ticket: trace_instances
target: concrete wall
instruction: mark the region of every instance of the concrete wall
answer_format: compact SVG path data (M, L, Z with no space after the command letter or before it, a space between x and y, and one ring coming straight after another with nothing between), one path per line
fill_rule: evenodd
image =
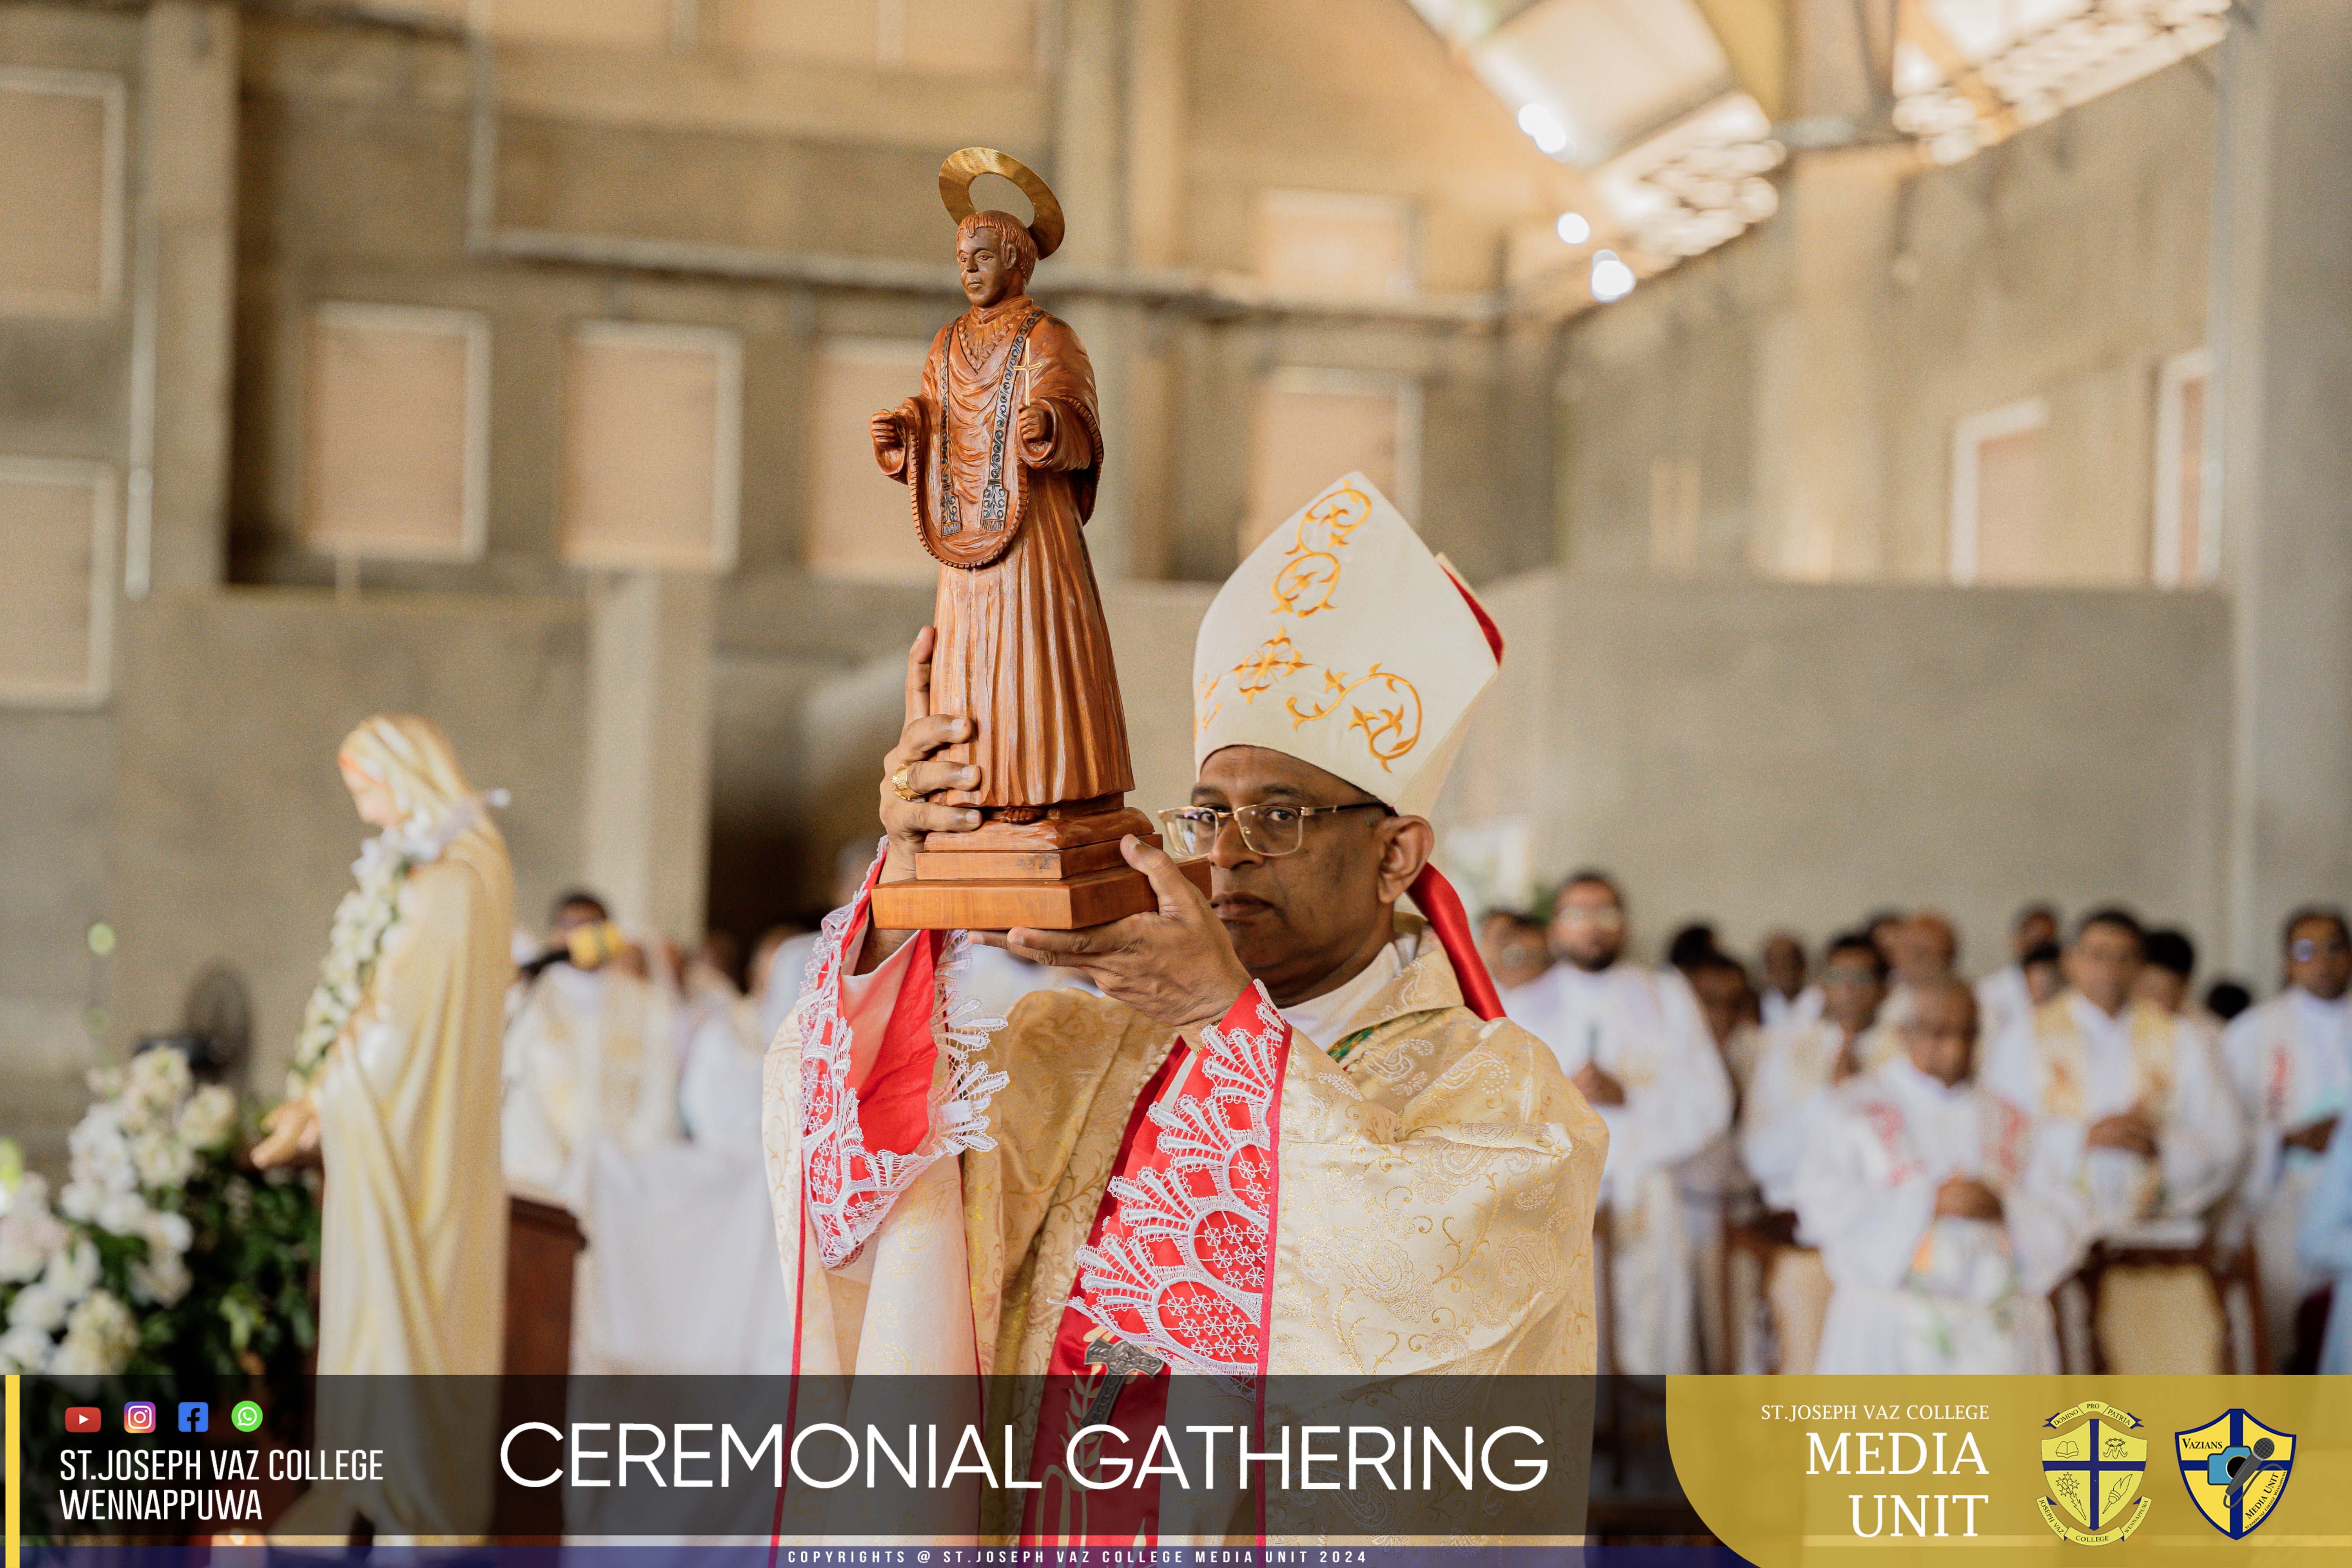
M1639 287L1625 300L1580 317L1568 332L1560 385L1562 558L1580 569L1749 572L1808 577L1939 579L1948 572L1952 426L1961 417L2035 395L2051 405L2042 453L2057 582L2147 582L2152 523L2158 367L2166 357L2203 343L2216 109L2206 60L2171 67L1949 167L1919 172L1876 152L1807 155L1787 177L1781 215L1735 242ZM1660 463L1695 469L1697 504L1687 541L1653 549L1653 471Z
M107 909L121 935L109 986L117 1040L172 1026L189 979L213 962L226 963L246 982L254 1004L255 1046L248 1082L266 1095L281 1076L352 858L365 836L333 763L337 745L355 723L378 710L426 713L446 731L472 784L511 791L514 804L496 817L515 861L519 919L537 930L551 896L581 875L586 636L579 605L567 600L404 598L339 604L325 595L280 589L219 594L158 595L139 607L123 629Z
M1638 941L1654 947L1684 919L1708 918L1740 949L1783 923L1819 940L1885 905L1935 905L1958 921L1969 965L2002 963L2009 917L2028 898L2053 898L2072 913L2108 899L2210 936L2220 919L2229 726L2227 605L2216 594L1748 584L1602 584L1541 573L1497 587L1488 596L1511 653L1445 805L1457 822L1521 819L1542 881L1590 862L1620 873L1634 904Z
M368 584L464 590L537 590L568 581L554 554L562 336L583 319L618 319L727 327L743 335L745 435L739 584L800 570L808 495L805 457L815 352L830 335L926 339L963 305L949 286L951 241L933 178L941 150L976 140L1018 151L1066 188L1071 250L1039 272L1037 294L1055 309L1099 316L1087 330L1114 437L1097 552L1108 575L1219 579L1234 560L1254 384L1276 366L1363 372L1423 383L1424 526L1475 575L1548 560L1549 333L1530 345L1442 310L1242 308L1199 294L1203 277L1248 278L1258 194L1268 186L1407 195L1419 205L1423 288L1457 300L1496 289L1508 232L1575 202L1580 177L1535 151L1495 99L1409 9L1381 0L1266 6L1237 0L1138 1L1112 69L1124 97L1167 103L1151 125L1113 125L1119 177L1097 201L1080 195L1106 154L1060 115L1076 65L969 78L856 70L720 53L515 45L498 51L496 226L576 243L695 247L652 268L504 260L468 247L467 205L473 78L460 37L269 14L245 29L232 563L238 580L324 584L333 566L299 542L303 332L311 306L327 299L483 310L492 332L488 545L478 565L365 564ZM742 275L695 261L717 247L741 259L866 258L874 279L847 285ZM1147 268L1173 293L1101 305L1055 290L1080 274L1132 282ZM1367 114L1363 84L1378 77L1382 111Z
M106 916L106 832L114 724L105 714L0 712L0 1104L9 1108L0 1136L34 1135L34 1152L60 1153L64 1129L85 1101L79 1079L110 1033L104 1010L105 963L89 951L89 929Z
M929 617L929 595L909 592L891 598L830 657L779 636L766 650L733 649L716 661L711 921L749 941L772 923L808 921L825 909L831 870L843 846L870 844L880 833L875 814L880 763L902 727L906 647ZM1213 591L1204 584L1112 583L1103 589L1138 783L1129 803L1150 813L1186 802L1192 776L1190 689L1192 639Z
M1822 939L1885 904L1939 906L1959 921L1971 962L1996 963L2012 910L2028 898L2053 898L2073 912L2111 898L2206 933L2219 921L2229 710L2227 607L2216 594L1958 589L1931 586L1599 583L1546 571L1496 584L1486 596L1507 638L1507 661L1440 811L1444 829L1521 823L1536 875L1546 884L1576 864L1602 863L1623 875L1636 905L1637 940L1652 947L1685 918L1709 918L1743 948L1780 924ZM884 649L856 668L790 686L783 660L723 662L719 800L787 832L809 873L793 890L814 907L835 848L871 838L877 763L898 728L904 654ZM1192 779L1189 670L1205 586L1118 584L1106 595L1138 768L1136 804L1150 811L1182 802ZM799 784L754 801L752 756L797 758ZM764 709L772 720L738 755L728 717ZM772 719L793 693L806 703L795 723Z

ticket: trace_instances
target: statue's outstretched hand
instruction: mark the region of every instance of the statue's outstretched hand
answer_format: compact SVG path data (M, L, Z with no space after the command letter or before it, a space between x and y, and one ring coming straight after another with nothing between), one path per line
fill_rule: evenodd
M320 1133L317 1109L308 1095L299 1099L284 1101L264 1117L265 1137L251 1149L251 1160L257 1168L265 1169L287 1163L319 1147Z
M1034 447L1045 446L1053 440L1055 428L1053 410L1049 404L1031 403L1021 409L1018 421L1018 434L1024 445Z
M1034 962L1078 971L1108 995L1196 1038L1199 1028L1220 1021L1252 982L1208 900L1166 852L1130 835L1121 842L1127 864L1149 877L1158 899L1158 909L1098 926L1066 932L1019 927L1000 935L981 932L981 940Z
M874 415L868 425L877 458L886 471L895 473L903 465L906 438L904 425L897 409L886 409Z

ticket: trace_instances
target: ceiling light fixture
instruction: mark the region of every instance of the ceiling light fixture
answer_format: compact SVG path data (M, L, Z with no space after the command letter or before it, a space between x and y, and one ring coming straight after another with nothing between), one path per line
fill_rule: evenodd
M1612 251L1604 249L1595 253L1592 259L1590 288L1594 300L1604 303L1622 299L1633 289L1636 279L1632 268Z
M1557 155L1567 148L1570 139L1567 128L1556 114L1542 104L1531 102L1521 108L1517 115L1517 125L1548 155Z

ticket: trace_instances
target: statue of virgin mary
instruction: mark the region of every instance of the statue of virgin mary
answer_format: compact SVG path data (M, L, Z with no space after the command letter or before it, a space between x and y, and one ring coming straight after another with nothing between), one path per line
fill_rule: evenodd
M338 908L330 952L305 1016L288 1092L253 1157L266 1166L316 1146L324 1163L318 1363L320 1384L319 1440L388 1449L379 1479L314 1486L278 1525L280 1535L339 1538L363 1514L383 1538L467 1539L489 1527L492 1412L474 1410L452 1374L497 1374L502 1363L508 1204L499 1154L503 996L511 979L512 872L504 843L437 727L418 716L377 715L344 739L337 761L362 820L380 828L354 868L359 883Z

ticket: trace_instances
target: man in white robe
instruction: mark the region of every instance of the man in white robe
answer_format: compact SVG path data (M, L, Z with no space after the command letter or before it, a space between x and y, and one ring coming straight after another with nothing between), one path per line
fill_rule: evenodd
M669 1246L678 1239L681 1184L659 1156L681 1147L674 998L665 974L648 969L641 951L623 944L600 900L574 892L559 902L549 943L555 957L530 981L506 1032L502 1161L509 1190L560 1204L578 1218L588 1242L575 1274L571 1367L574 1373L687 1371L667 1358L678 1343L709 1344L709 1335L682 1340L677 1305L686 1298ZM746 1155L746 1192L756 1187L757 1164Z
M1753 1073L1741 1101L1739 1147L1742 1163L1759 1187L1765 1209L1784 1215L1796 1208L1795 1182L1812 1117L1830 1088L1874 1068L1898 1050L1893 1034L1876 1023L1887 990L1888 970L1878 946L1859 932L1835 939L1826 952L1819 986L1820 1012L1811 1021L1793 1021L1762 1032ZM1829 1281L1811 1237L1797 1232L1793 1244L1777 1249L1764 1281L1778 1343L1778 1371L1797 1373L1811 1371L1829 1297Z
M1982 1039L1990 1044L1998 1042L2032 1015L2038 1004L2032 994L2025 965L2026 956L2057 942L2058 916L2053 906L2037 901L2019 912L2011 926L2011 963L1980 978L1976 985Z
M1958 951L1958 932L1948 919L1933 910L1922 910L1898 921L1888 934L1882 951L1886 951L1895 978L1881 1011L1880 1022L1890 1029L1898 1029L1909 1016L1915 997L1920 986L1938 982L1955 973Z
M1808 1232L1818 1237L1834 1289L1816 1371L1824 1373L2048 1373L2059 1371L2056 1333L2047 1293L2078 1267L2088 1240L2087 1214L2080 1192L2054 1173L2030 1117L1972 1081L1978 1030L1974 997L1966 984L1948 977L1918 984L1912 1016L1900 1029L1904 1053L1833 1089L1819 1116L1797 1178L1798 1209Z
M1805 1146L1808 1123L1821 1093L1857 1074L1873 1070L1899 1049L1893 1032L1879 1026L1879 1014L1888 989L1888 972L1877 947L1864 936L1853 934L1837 938L1826 952L1821 981L1822 1014L1811 1023L1794 1023L1763 1031L1753 1078L1740 1110L1739 1155L1770 1210L1788 1212L1795 1208L1795 1177Z
M2252 1218L2271 1352L2282 1367L2296 1349L2295 1325L2304 1303L2328 1281L2305 1266L2296 1245L2297 1231L2316 1175L2352 1090L2352 942L2339 911L2310 908L2294 915L2284 932L2289 986L2282 994L2239 1016L2221 1038L2223 1060L2252 1124L2250 1157L2239 1196Z
M1805 946L1796 935L1784 931L1768 936L1760 956L1766 984L1759 999L1763 1027L1769 1029L1792 1021L1807 1023L1820 1016L1823 1000L1819 985L1810 984Z
M1697 1371L1696 1267L1682 1210L1682 1167L1730 1125L1731 1082L1690 986L1680 974L1623 961L1626 928L1622 897L1606 874L1586 870L1566 881L1556 902L1551 936L1561 959L1539 979L1503 995L1508 1017L1544 1041L1610 1130L1610 1150L1601 1189L1608 1244L1606 1371L1655 1374Z
M617 946L604 905L590 894L567 894L555 912L549 946L556 956L530 981L506 1032L502 1152L509 1187L562 1204L585 1219L591 1157L602 1142L638 1152L678 1140L674 1002L667 986L649 973L640 952Z
M2237 1102L2204 1032L2131 995L2141 963L2142 930L2129 913L2108 908L2085 917L2065 955L2069 989L1997 1044L1987 1065L1987 1086L2065 1130L2060 1141L2072 1146L2071 1172L2089 1197L2095 1231L2107 1236L2147 1218L2201 1216L2236 1178L2246 1140Z
M2142 928L2129 912L2108 907L2085 915L2064 955L2068 989L1996 1046L1985 1074L1988 1086L2051 1124L2060 1170L2087 1198L2095 1237L2141 1245L2191 1246L2205 1236L2210 1209L2237 1179L2246 1141L2242 1114L2209 1034L2131 994L2143 960ZM2228 1325L2203 1271L2186 1262L2109 1268L2102 1276L2095 1321L2089 1323L2109 1368L2117 1373L2210 1373L2221 1371ZM2177 1222L2153 1230L2143 1222Z

